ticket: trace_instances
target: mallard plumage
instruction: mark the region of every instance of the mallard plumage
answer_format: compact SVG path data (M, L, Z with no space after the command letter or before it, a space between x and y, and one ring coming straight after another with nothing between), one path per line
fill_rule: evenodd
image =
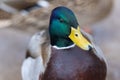
M75 16L73 12L69 9L65 7L56 7L52 12L51 19L50 17L49 31L52 48L51 46L51 57L43 76L44 77L39 80L105 80L106 74L106 64L104 59L102 55L101 56L93 43L82 30L81 32L79 25Z
M69 9L65 7L62 6L55 8L52 12L50 19L49 29L50 41L50 45L48 46L49 50L46 52L48 57L46 58L45 58L41 55L39 55L44 62L44 58L48 60L44 63L47 65L43 67L43 71L41 73L39 70L39 80L101 80L105 80L107 71L106 62L104 57L100 50L94 43L92 39L88 34L81 30L76 18L73 12ZM38 65L40 70L41 70L40 67L43 66L43 63L39 61L42 65ZM30 55L32 55L33 51L30 47ZM37 75L37 79L35 77L34 80L36 80L38 80L38 76ZM44 54L44 51L43 53L37 52L39 54ZM38 48L40 47L37 47L34 49ZM31 45L30 45L31 47L33 46ZM41 45L40 45L41 47L43 46ZM44 46L43 50L45 48ZM32 73L32 74L36 75L33 73ZM33 45L35 45L34 43ZM30 80L32 80L31 78Z
M92 44L94 47L92 50L88 51L84 51L78 47L76 46L73 48L65 50L59 50L52 48L52 53L51 58L48 64L48 68L46 68L46 71L44 75L44 79L43 80L105 80L106 74L106 61L98 46L97 46L92 42ZM90 35L86 33L83 31L81 31L84 36L88 39L89 39L90 43L92 41L93 41ZM58 78L56 79L56 76L60 78ZM77 75L78 74L80 75Z
M93 52L94 51L83 51L82 49L78 49L80 48L76 46L71 49L65 50L59 50L52 48L52 53L51 57L52 56L49 63L45 73L44 76L43 80L105 80L106 72L106 68L105 63L98 58L97 57Z

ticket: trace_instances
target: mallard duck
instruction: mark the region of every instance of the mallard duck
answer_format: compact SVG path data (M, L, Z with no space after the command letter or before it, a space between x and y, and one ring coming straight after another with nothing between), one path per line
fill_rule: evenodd
M49 39L48 38L50 37L47 37L48 35L46 31L47 30L41 30L41 31L34 34L30 40L29 45L28 43L28 47L26 53L26 58L23 63L22 66L21 71L22 69L22 80L39 80L39 74L40 74L42 75L45 70L47 63L50 57L50 52L46 52L49 50L50 51Z
M80 30L80 27L76 18L73 12L69 9L65 7L61 6L56 8L52 11L52 13L50 19L49 30L51 49L51 57L48 63L43 76L40 80L105 80L106 76L107 69L105 59L98 49L89 38L86 33Z
M28 68L26 64L22 69L23 73L22 71L23 76L27 76L30 80L105 80L107 70L106 61L100 49L94 44L93 40L90 35L81 30L77 20L73 12L69 9L66 7L60 6L52 10L50 20L49 27L50 45L48 46L49 50L46 52L48 57L44 58L43 57L42 55L38 55L40 56L38 57L42 59L37 62L41 65L36 65L32 64L28 66L37 66L38 69L32 67L33 69ZM41 49L42 51L42 48L38 48L44 46L39 44L38 44L39 46L32 48L30 47L33 47L35 45L36 41L33 41L32 45L30 45L29 50L29 55L33 55L30 53L34 53L34 51L38 51L35 49ZM45 67L42 61L43 60L46 59L48 60L45 63ZM37 71L38 72L37 75L33 72L29 70ZM39 52L36 53L39 54L43 54L45 53ZM25 74L26 72L31 75L27 75ZM37 78L31 76L34 76L34 74ZM43 37L41 37L40 42L42 38ZM26 79L23 80L28 80L29 79ZM29 59L28 56L27 59ZM46 49L45 46L44 48ZM30 62L31 64L31 61ZM25 62L24 63L25 65ZM27 70L29 71L26 71ZM39 73L39 76L38 75ZM39 77L39 79L38 78Z

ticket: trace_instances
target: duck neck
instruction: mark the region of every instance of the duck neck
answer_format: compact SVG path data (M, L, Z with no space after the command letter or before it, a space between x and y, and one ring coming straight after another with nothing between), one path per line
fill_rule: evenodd
M69 38L65 39L67 38L61 38L53 37L55 38L51 38L51 45L54 46L55 46L59 48L63 48L64 46L64 48L70 46L74 44Z

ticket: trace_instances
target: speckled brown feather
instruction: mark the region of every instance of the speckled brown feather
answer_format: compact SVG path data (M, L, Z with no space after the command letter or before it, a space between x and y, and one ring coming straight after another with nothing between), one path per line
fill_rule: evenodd
M70 49L64 50L58 50L54 48L52 48L52 53L51 58L49 62L46 70L42 80L105 80L106 74L106 66L105 62L101 61L93 52L92 50L90 51L85 51L81 49L76 46L75 47Z

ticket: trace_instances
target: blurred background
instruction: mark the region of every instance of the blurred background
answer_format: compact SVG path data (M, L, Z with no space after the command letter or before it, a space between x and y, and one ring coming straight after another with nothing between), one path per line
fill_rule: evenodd
M41 29L45 29L48 27L49 23L49 19L51 12L52 9L58 6L66 6L73 10L81 26L81 28L92 35L96 42L101 48L103 51L108 63L108 71L107 80L119 80L120 78L120 56L119 52L120 48L119 46L120 38L120 0L0 0L0 80L21 80L21 74L20 72L22 63L25 57L25 52L29 41L31 36L36 32L40 31Z

